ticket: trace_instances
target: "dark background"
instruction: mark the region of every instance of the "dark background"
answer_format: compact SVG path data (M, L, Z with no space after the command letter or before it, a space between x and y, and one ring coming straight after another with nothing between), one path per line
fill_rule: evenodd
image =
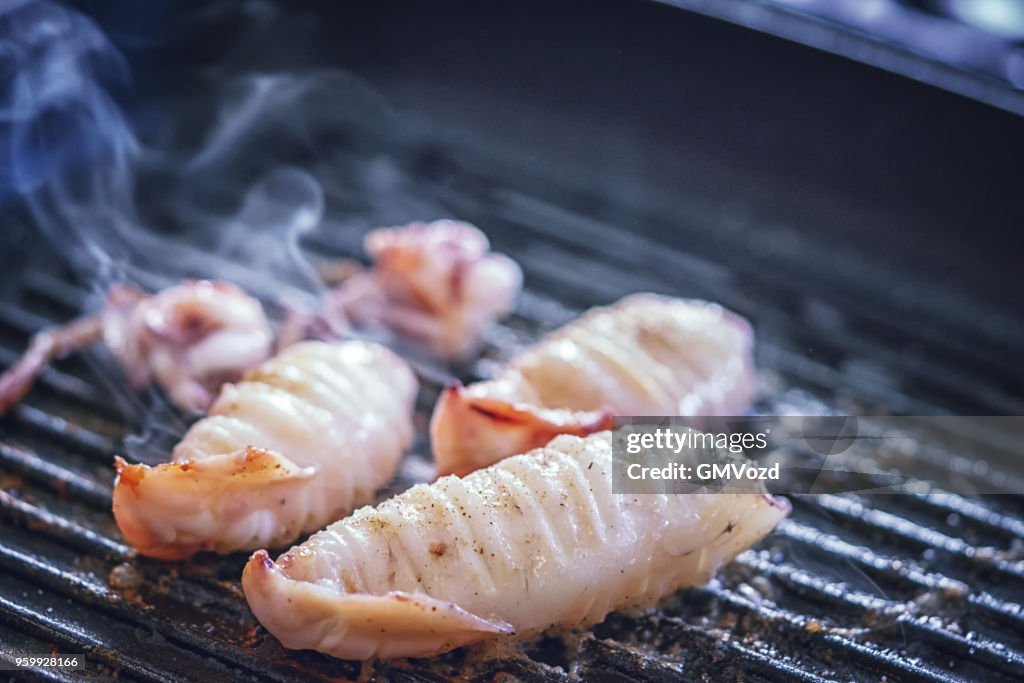
M1019 159L1024 157L1024 126L1019 116L892 72L652 0L601 2L422 3L386 1L357 7L336 2L181 2L119 3L78 0L126 56L133 78L112 86L144 139L183 119L217 79L240 73L340 67L360 77L399 113L391 147L405 171L448 192L450 213L481 224L501 247L531 245L538 233L518 235L493 217L508 209L506 196L526 197L585 221L592 218L619 231L619 240L596 239L585 246L596 259L626 252L621 235L637 234L730 272L735 291L727 292L689 272L672 283L662 262L658 277L668 293L713 298L735 308L768 333L774 309L784 309L788 327L814 326L817 334L871 333L896 353L938 357L1003 380L1024 347L1018 239L1024 208ZM590 306L607 298L596 292L573 303Z
M191 71L226 58L274 69L315 64L341 66L362 75L400 109L420 118L447 144L474 148L515 168L520 183L541 187L554 183L647 211L659 205L692 207L757 225L779 224L823 239L838 259L846 247L993 301L1014 291L1015 252L1011 247L1024 215L1019 162L1024 151L1024 128L1018 116L852 61L669 6L643 0L547 3L527 0L510 4L382 2L354 9L346 3L293 2L255 31L260 11L241 12L204 3L189 3L193 13L182 12L180 3L154 3L150 6L82 2L128 54L136 76L135 98L179 96ZM230 38L253 31L242 51Z

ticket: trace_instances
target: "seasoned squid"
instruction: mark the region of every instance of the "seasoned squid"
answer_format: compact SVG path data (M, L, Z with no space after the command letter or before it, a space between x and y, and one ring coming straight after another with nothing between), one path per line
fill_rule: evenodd
M391 479L413 435L411 415L418 382L405 362L379 345L356 341L333 344L313 341L297 343L245 375L241 383L225 385L206 418L195 423L174 450L172 462L156 466L130 465L118 457L113 504L114 516L126 540L144 555L165 559L182 559L200 551L227 552L288 544L305 532L314 531L373 498L374 491Z
M26 353L0 377L0 416L29 392L40 372L53 360L102 341L118 360L135 388L140 388L154 381L164 388L173 402L185 410L202 411L208 407L221 384L238 379L243 373L268 357L272 342L272 332L260 303L235 286L225 282L187 281L151 295L125 284L110 289L104 310L60 327L44 330L34 336Z
M504 255L490 252L487 237L472 225L451 219L372 231L365 239L365 247L373 262L372 269L352 275L326 296L325 317L329 320L342 320L357 327L382 327L423 346L440 357L449 358L467 355L478 345L484 330L498 318L510 312L522 285L522 273L517 264Z
M745 320L715 304L637 293L607 307L592 309L579 319L552 333L514 359L494 378L465 387L456 384L445 389L430 420L433 451L440 474L463 474L544 444L560 433L583 435L610 428L612 415L676 415L689 416L740 415L746 411L755 391L751 328Z
M631 605L650 605L681 587L703 584L721 566L769 533L789 512L788 502L765 494L759 484L751 484L752 493L622 495L612 493L611 435L604 431L584 438L562 435L540 449L459 478L451 476L414 488L373 508L364 507L272 561L262 549L254 554L243 571L243 591L257 619L288 648L311 648L344 659L430 656L478 641L534 635L546 629L581 626L601 621L612 610Z

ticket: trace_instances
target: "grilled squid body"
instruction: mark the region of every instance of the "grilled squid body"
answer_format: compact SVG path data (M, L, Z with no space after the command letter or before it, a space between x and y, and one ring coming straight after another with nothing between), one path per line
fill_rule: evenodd
M411 417L417 382L406 362L376 344L353 341L334 344L312 341L293 345L246 375L241 383L224 386L207 417L194 424L173 452L173 462L156 466L130 465L118 458L113 504L115 518L126 540L142 554L163 559L181 559L203 550L227 552L288 544L304 532L316 530L371 499L378 488L390 480L413 435Z
M592 309L579 319L555 331L517 357L493 379L463 387L456 384L445 389L430 420L433 451L440 474L463 474L544 444L560 433L583 435L611 428L611 415L676 415L687 416L738 415L745 413L756 391L752 353L753 333L747 321L714 303L670 298L652 294L636 294L607 307Z
M422 345L436 355L445 358L465 356L478 345L485 330L497 319L509 313L522 286L522 273L518 265L505 255L490 252L488 239L479 229L467 223L449 220L441 220L428 223L415 223L400 227L376 229L367 235L363 245L374 263L371 270L354 275L328 294L325 305L327 319L343 318L358 327L379 326Z
M749 493L623 495L612 493L611 433L603 432L585 438L562 435L544 447L464 477L445 477L429 485L419 485L375 508L364 507L272 561L264 550L253 554L242 575L245 595L258 620L287 647L313 649L345 659L429 656L475 642L512 636L527 637L547 629L594 624L619 607L652 604L681 587L703 584L722 565L769 533L789 512L788 502L767 495L754 483Z

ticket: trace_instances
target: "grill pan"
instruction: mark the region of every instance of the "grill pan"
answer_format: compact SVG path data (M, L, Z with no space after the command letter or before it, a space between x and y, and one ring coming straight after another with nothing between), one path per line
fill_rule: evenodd
M797 681L1014 681L1024 679L1024 500L1015 494L966 499L933 482L919 494L894 496L793 496L794 512L768 539L741 556L706 587L681 591L652 610L619 612L585 633L549 636L521 647L460 650L438 658L363 665L284 649L255 622L238 587L245 556L211 557L170 565L135 557L121 540L110 514L112 457L139 426L125 417L108 362L78 358L59 362L0 426L0 640L25 653L82 652L89 662L80 672L19 671L24 680L315 680L369 678L399 681L493 680L564 681L790 680ZM410 180L406 190L486 229L495 247L523 265L527 286L516 314L490 332L481 359L447 374L419 366L418 438L386 496L430 475L426 421L439 389L454 375L466 382L490 374L495 363L587 308L640 290L711 298L753 319L758 332L759 394L756 410L766 414L1022 414L1020 360L1024 337L1014 316L988 310L984 329L972 323L977 309L952 297L928 296L927 278L858 261L840 271L820 240L797 238L786 251L757 251L779 235L756 217L738 226L722 215L696 208L668 213L653 201L642 211L617 197L556 185L544 188L427 136L389 147L390 159ZM34 242L31 263L5 277L12 285L0 303L0 364L9 365L33 331L81 313L89 290L47 249ZM359 257L360 233L352 231L311 240L304 246L317 255ZM918 294L917 305L894 313L893 286ZM378 158L353 145L353 163L369 166ZM813 462L813 452L792 455Z
M653 611L615 616L580 638L547 638L518 652L453 654L435 660L373 665L373 673L389 680L446 680L455 672L468 672L471 680L491 680L499 671L523 680L677 680L681 677L750 680L832 680L836 678L939 681L1018 680L1024 673L1024 614L1020 605L1024 566L1018 559L993 560L985 548L1020 551L1024 505L1012 495L970 501L937 488L913 497L794 496L794 515L760 546L745 553L707 588L682 591ZM116 672L126 679L163 680L203 676L280 680L357 677L361 667L310 653L288 653L256 625L241 596L238 581L245 557L212 558L171 566L134 557L120 539L110 515L111 456L127 429L91 368L70 360L47 373L40 388L4 421L0 457L3 472L0 601L4 627L29 651L86 652L98 679ZM539 222L491 218L494 242L523 263L531 284L515 317L493 332L484 359L461 375L464 380L486 373L487 364L572 316L568 292L600 300L653 285L608 262L580 262L575 252L593 237L543 220L551 235L541 252L518 253L512 236ZM873 388L871 380L835 369L864 357L870 340L818 340L819 349L838 359L830 364L809 359L793 343L761 337L759 352L763 371L760 410L823 414L839 406L869 414L884 405L920 407L929 397ZM72 315L83 302L83 291L56 275L38 270L27 276L20 295L0 308L5 336L4 361L9 361L28 331ZM427 444L419 439L392 491L429 472ZM424 377L417 418L421 432L441 384L433 374ZM558 276L556 299L536 284ZM589 294L595 280L622 290ZM594 230L611 229L582 216Z

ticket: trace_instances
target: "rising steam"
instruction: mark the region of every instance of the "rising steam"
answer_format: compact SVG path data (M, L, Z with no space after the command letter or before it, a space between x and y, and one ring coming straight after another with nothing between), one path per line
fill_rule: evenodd
M132 86L130 67L95 23L65 6L42 0L0 2L0 195L13 191L24 201L37 228L97 295L117 282L132 282L154 291L190 276L230 280L266 300L312 307L321 286L301 247L307 239L356 252L362 234L375 224L440 216L446 212L409 190L409 182L384 150L367 149L383 128L396 129L393 115L380 97L354 77L343 72L318 70L299 73L214 73L180 105L187 118L169 114L158 130L142 142L108 87L116 85L130 94ZM182 425L165 406L156 420L152 403L143 411L147 422L179 435ZM358 159L349 153L354 135L360 135ZM268 25L265 5L259 21Z
M344 199L355 189L380 204L416 205L416 219L439 211L402 195L400 174L383 158L355 167L332 142L350 137L353 121L387 121L392 117L381 98L351 75L335 71L282 74L214 75L202 96L184 105L202 113L202 133L175 131L176 122L170 117L156 144L141 145L124 113L106 89L109 83L131 84L127 63L90 19L52 2L36 1L0 4L0 72L5 80L0 108L4 166L0 180L23 197L39 229L66 255L83 278L100 290L118 281L134 281L155 289L188 275L229 279L264 297L288 296L291 300L315 292L319 285L299 247L300 240L330 226L355 235L364 231L376 208L363 206L344 216Z

